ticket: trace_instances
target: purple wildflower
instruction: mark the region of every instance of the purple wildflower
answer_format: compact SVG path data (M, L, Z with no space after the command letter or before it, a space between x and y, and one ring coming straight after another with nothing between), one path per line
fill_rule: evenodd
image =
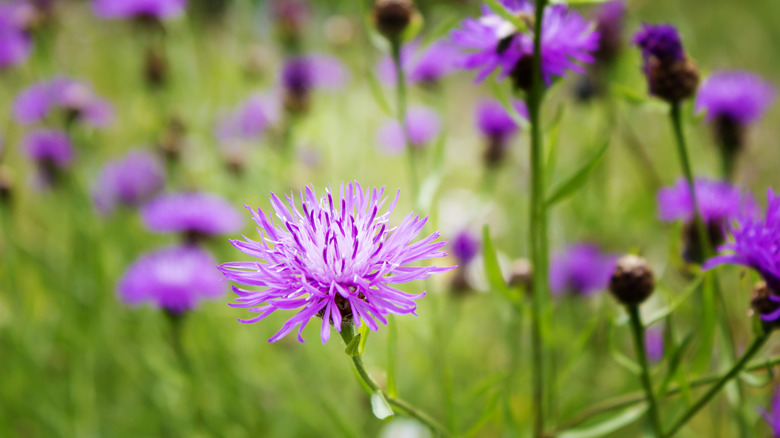
M349 73L343 65L337 58L331 56L313 54L290 59L286 62L281 71L280 81L283 88L297 92L308 92L313 89L336 90L344 87L349 80Z
M279 118L279 114L278 99L256 95L253 95L232 112L219 121L216 130L216 137L222 142L235 139L252 139L257 137L266 129L268 125L276 122Z
M403 46L401 50L401 65L407 81L413 83L433 84L445 76L452 73L457 67L457 61L461 56L457 47L447 40L439 40L423 48L418 40ZM380 62L377 69L379 78L386 84L395 85L396 81L396 75L394 63L390 56L385 56Z
M315 315L322 316L321 338L324 344L329 338L331 322L338 332L344 323L365 324L375 332L378 328L376 320L386 324L386 314L414 314L416 307L415 301L426 294L408 294L397 289L393 285L426 278L452 268L431 266L410 266L418 261L443 257L446 253L440 250L447 242L435 242L439 235L435 233L415 243L411 241L419 234L427 220L409 213L397 227L389 226L389 217L397 203L400 190L384 214L378 212L386 201L383 188L364 191L356 181L341 186L339 199L335 199L329 190L318 200L312 188L308 187L300 195L300 211L295 204L294 195L286 196L287 205L272 193L271 203L283 226L278 226L261 210L251 212L261 234L261 241L231 241L236 248L258 260L250 262L225 263L220 267L226 278L239 284L264 288L261 292L233 286L233 290L239 295L233 307L248 308L259 316L241 322L249 323L258 321L279 309L285 310L300 309L269 341L276 342L300 324L298 339L302 343L301 331Z
M190 193L177 193L161 195L145 205L142 210L142 215L144 222L149 229L156 232L176 232L188 235L212 235L230 233L240 230L243 225L242 217L229 202L213 194L197 192Z
M775 390L771 405L771 412L763 408L759 408L759 412L763 418L767 423L772 431L772 436L776 438L780 438L780 390Z
M479 253L480 247L480 243L478 239L473 236L474 235L465 229L457 234L451 243L451 247L452 255L458 260L458 264L462 267L466 265Z
M623 38L624 24L626 13L626 5L624 0L614 0L603 3L598 9L595 16L596 27L600 36L599 41L599 49L594 53L598 61L605 63L612 61L619 54L623 44Z
M772 189L767 190L767 208L764 218L752 211L744 211L739 215L730 228L731 239L717 249L721 253L707 261L703 268L710 269L721 264L730 264L746 266L753 269L759 273L772 293L769 297L774 303L780 303L780 254L777 250L780 245L780 199L774 193ZM771 312L760 316L765 321L774 321L780 318L780 306Z
M218 298L224 294L224 283L213 257L203 249L191 246L177 246L155 251L142 256L129 267L119 282L118 292L125 303L135 305L145 302L151 302L156 306L174 314L179 314L194 309L201 300Z
M642 29L634 36L634 42L641 50L642 56L645 62L653 58L661 62L671 62L681 60L685 58L685 54L679 34L674 26L668 24L652 25L644 22Z
M302 32L306 29L309 24L312 15L311 6L306 0L272 0L269 5L271 15L282 36L286 39L297 39Z
M663 358L664 352L664 344L663 329L659 327L651 327L646 330L645 335L645 348L648 359L653 362L658 362Z
M496 69L501 69L500 79L511 75L517 87L526 89L530 86L531 74L531 60L533 53L533 39L532 30L521 33L516 30L513 24L505 20L485 6L482 10L483 14L479 19L468 18L452 34L452 41L467 53L461 62L463 68L478 70L477 81L482 81ZM584 69L579 63L589 63L595 61L592 54L598 47L599 36L591 23L586 21L578 14L561 5L547 7L543 15L541 45L542 49L542 72L545 83L549 85L555 76L563 76L568 72L583 73ZM534 13L533 4L524 0L503 0L504 5L513 13L530 23Z
M35 84L21 92L15 100L13 108L15 119L22 124L30 124L42 121L56 109L63 110L67 121L79 119L83 119L92 125L98 127L108 126L113 120L113 109L107 101L97 96L88 84L63 77L57 77L53 79Z
M675 103L691 96L695 93L699 80L699 73L695 65L687 56L676 28L668 24L654 25L645 23L642 28L635 36L633 42L641 49L643 61L643 70L648 82L650 94L661 98L671 103Z
M567 292L586 296L607 288L615 268L617 257L601 253L598 247L588 244L578 244L567 247L563 252L553 255L550 266L549 276L550 288L554 294L561 294Z
M696 100L696 110L700 112L706 111L705 120L712 121L725 118L740 125L747 125L761 118L776 96L776 89L757 75L743 71L720 71L712 74L704 81L698 92Z
M439 117L434 110L423 107L410 107L407 113L406 120L406 128L408 131L410 144L417 148L421 148L437 137L440 131L441 125ZM404 130L397 120L390 120L380 128L377 134L377 140L384 148L388 152L393 154L402 152L406 146L406 139Z
M37 167L36 184L41 188L46 188L54 184L62 171L66 170L70 165L73 160L74 153L71 143L67 136L64 132L51 130L41 130L32 132L22 139L23 148L26 155L35 162Z
M93 10L98 17L105 19L153 18L156 19L163 19L172 18L181 15L184 11L187 4L187 0L93 0Z
M137 206L147 201L164 187L165 178L163 166L156 156L144 151L134 150L121 158L107 163L99 175L94 194L94 201L100 211L104 213L111 213L117 205Z
M707 223L715 222L724 224L739 215L745 207L750 207L753 203L750 197L742 193L740 189L722 181L697 178L694 184L700 214L703 220ZM681 177L673 187L662 188L658 193L657 199L660 219L664 221L671 221L682 220L688 223L694 219L695 211L687 181Z
M32 39L25 27L25 17L28 6L25 2L10 2L0 4L0 70L20 64L28 58L32 48Z
M500 102L490 99L483 99L478 104L475 111L476 124L480 131L488 138L505 140L515 134L519 128L515 121ZM524 103L520 100L513 102L516 111L527 120L528 116L527 109Z

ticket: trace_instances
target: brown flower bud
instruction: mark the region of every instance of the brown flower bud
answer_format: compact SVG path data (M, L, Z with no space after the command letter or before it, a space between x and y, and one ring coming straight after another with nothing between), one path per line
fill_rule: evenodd
M625 255L618 260L616 268L611 278L609 286L609 290L618 301L625 305L637 305L643 302L652 294L655 285L653 273L647 263L643 258L633 255Z
M518 259L513 262L510 272L510 277L508 283L510 287L520 287L525 289L525 291L530 292L533 285L532 279L533 273L533 268L530 261L526 259Z
M753 293L753 297L751 301L751 309L756 313L762 316L771 314L780 309L780 297L777 293L767 286L766 282L762 281L754 285ZM780 325L780 319L772 321L767 321L761 318L765 328L775 327Z
M663 62L655 57L650 57L646 62L645 67L651 94L661 98L671 103L676 103L681 101L694 95L697 89L699 82L699 72L695 63L688 58L678 60L671 62Z
M377 0L374 6L373 17L376 26L380 33L390 40L397 40L406 29L411 22L415 9L414 4L412 0Z
M699 233L695 222L690 222L685 225L683 232L684 245L683 250L683 258L686 262L694 264L701 264L704 262L705 252L702 244L699 238ZM709 242L712 248L719 246L724 240L724 227L722 221L708 221L706 226Z

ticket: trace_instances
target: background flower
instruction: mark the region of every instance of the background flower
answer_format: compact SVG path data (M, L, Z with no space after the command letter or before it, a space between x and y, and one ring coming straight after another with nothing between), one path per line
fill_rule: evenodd
M408 109L406 119L406 129L408 130L409 140L412 146L419 148L429 143L438 136L441 128L439 116L433 110L423 107L412 107ZM379 130L377 134L377 140L384 148L387 152L395 154L401 153L405 150L406 144L406 134L400 124L397 120L388 120Z

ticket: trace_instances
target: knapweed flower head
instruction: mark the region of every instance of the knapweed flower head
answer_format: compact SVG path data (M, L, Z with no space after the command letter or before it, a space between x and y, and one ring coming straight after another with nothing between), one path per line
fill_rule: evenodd
M98 17L105 19L129 19L133 18L161 20L178 16L183 13L187 5L187 0L93 0L93 10Z
M201 192L167 193L150 201L143 207L141 212L143 220L148 229L159 233L174 232L192 236L206 236L236 232L242 228L243 220L241 216L231 203L220 197L212 194Z
M281 88L284 92L284 106L289 112L296 113L304 112L308 109L310 93L315 89L334 91L344 87L349 81L349 72L337 58L325 55L308 55L288 59L282 68L280 78Z
M50 80L37 83L22 91L17 97L13 105L14 118L21 124L31 124L40 122L48 117L56 110L61 111L66 123L71 121L82 120L96 127L105 127L113 121L113 108L107 101L97 96L89 84L64 77L56 77Z
M147 201L163 189L165 181L164 167L158 158L151 153L139 150L134 150L121 158L108 162L100 172L94 191L94 201L97 207L101 212L106 214L110 213L119 205L131 207L138 206Z
M588 295L606 289L609 284L610 278L614 271L617 257L613 255L604 254L597 246L589 244L576 244L568 247L563 251L552 256L549 273L550 288L554 294L572 293L579 295Z
M705 112L705 119L709 121L715 121L722 118L728 119L740 125L747 125L756 121L762 117L776 96L776 88L755 74L744 71L722 71L711 74L704 82L697 93L695 109L700 112Z
M70 141L67 135L63 131L49 130L41 130L31 132L22 139L23 152L36 164L36 173L34 183L39 189L44 189L54 185L61 173L69 168L74 158L74 152Z
M600 62L605 63L612 61L619 54L623 44L623 35L626 12L626 5L624 0L614 0L603 3L597 10L594 18L596 23L596 28L599 34L599 47L595 54L596 59Z
M518 132L519 126L500 102L492 99L483 99L476 105L475 112L476 125L485 137L505 140ZM528 115L527 109L524 102L518 100L512 103L518 114L527 119Z
M706 262L703 268L708 269L724 264L729 264L746 266L756 271L765 282L764 289L768 288L768 293L765 297L776 304L780 302L780 254L777 250L780 246L780 199L775 194L771 188L767 192L767 204L765 216L752 211L742 212L729 229L730 239L718 248L719 254ZM763 321L774 321L780 319L780 306L775 305L771 312L759 312Z
M303 342L301 331L314 316L322 317L321 338L324 344L329 338L331 324L340 332L344 323L365 324L375 332L378 328L376 320L386 324L387 314L414 314L417 300L426 293L410 294L397 289L395 285L427 278L433 274L446 271L451 267L413 266L416 262L446 256L441 249L448 242L437 242L438 232L413 243L428 219L408 213L398 226L390 225L390 215L397 203L400 191L383 214L380 210L388 200L384 195L384 188L363 190L356 181L341 186L338 198L329 190L318 199L311 186L302 192L297 206L293 195L285 196L286 203L272 193L271 201L277 221L259 209L252 213L261 238L259 242L248 239L232 241L235 247L258 260L247 262L226 263L220 266L226 278L240 285L263 288L258 291L236 286L232 289L239 295L233 307L246 308L260 315L241 322L249 323L258 321L278 310L300 309L269 341L276 342L298 326L298 341Z
M0 70L21 64L28 58L32 48L32 38L25 27L25 16L28 6L23 2L11 2L0 4Z
M254 139L261 135L269 125L276 123L279 118L280 110L278 99L271 96L267 96L253 95L234 110L218 121L216 129L216 136L222 143L231 140L249 140Z
M713 222L725 225L732 219L737 217L746 208L755 211L753 198L726 182L701 178L697 178L694 183L699 213L704 221L708 223ZM662 188L658 193L657 199L660 219L669 222L679 220L689 222L693 220L695 213L695 209L688 184L684 178L680 178L674 186Z
M634 42L641 50L643 61L643 70L648 82L650 94L656 96L673 103L692 96L695 92L699 81L699 73L695 65L687 56L676 28L668 24L653 25L645 23L642 28L634 37Z
M462 267L469 263L480 251L480 242L472 233L467 230L464 230L456 234L450 245L452 255L458 260L458 265Z
M776 389L771 403L770 410L759 408L759 412L770 428L772 432L772 436L776 438L780 438L780 390Z
M418 40L403 46L401 50L401 66L407 82L411 83L434 84L457 69L457 62L461 57L459 49L448 40L438 40L423 48ZM384 56L378 66L378 76L385 84L395 85L397 80L394 62L390 56Z
M129 267L118 284L118 293L124 302L131 305L150 303L173 314L180 314L196 308L200 301L219 298L225 291L225 284L213 258L209 253L198 247L185 245L161 249L142 256Z
M500 69L499 78L504 78L511 75L516 87L526 89L530 86L533 49L532 21L534 14L534 6L526 0L503 0L502 2L510 12L520 17L525 21L529 30L525 32L519 32L512 23L500 17L486 6L481 9L483 14L479 19L469 18L462 22L460 27L451 33L452 41L466 53L460 63L463 68L478 70L477 81L481 81L496 70ZM582 63L594 62L593 52L598 48L599 37L592 24L584 19L578 14L562 5L547 6L543 15L541 43L542 75L545 82L548 86L554 77L564 76L568 72L583 73Z
M428 144L438 136L441 128L441 124L440 119L436 112L428 108L422 107L410 107L406 116L406 131L408 131L409 141L413 147L420 148ZM406 132L397 120L388 120L379 130L377 134L377 139L379 143L387 152L395 154L403 152L406 145Z

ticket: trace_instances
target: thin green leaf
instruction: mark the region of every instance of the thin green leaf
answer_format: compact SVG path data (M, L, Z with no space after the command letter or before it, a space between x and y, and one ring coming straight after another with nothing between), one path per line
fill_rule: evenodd
M382 111L389 117L393 117L393 111L387 99L381 86L374 73L367 73L367 78L369 85L370 90L375 101Z
M443 132L438 139L433 152L433 161L431 169L428 176L422 183L418 197L418 204L423 211L430 211L437 191L443 178L444 146L446 142L446 136Z
M512 102L513 98L507 89L501 85L498 81L493 80L491 83L492 90L494 95L500 102L514 122L524 130L528 128L528 120L518 112Z
M617 431L617 430L630 424L642 417L647 409L647 405L643 404L632 408L620 411L610 415L606 418L596 424L566 431L557 436L560 438L590 438L601 437Z
M500 17L514 25L518 32L527 32L529 31L526 23L512 12L507 9L502 3L497 0L485 0L485 2L490 9Z
M669 384L671 383L679 368L686 351L693 337L693 331L684 338L682 342L674 346L674 350L670 354L668 370L660 389L659 393L662 394L666 393Z
M583 186L589 175L600 161L608 148L610 143L608 139L584 164L579 170L559 184L551 191L551 195L547 197L547 202L548 207L553 205L561 201L572 194L578 189Z
M366 341L370 331L367 324L361 324L361 326L359 329L359 338L360 338L358 346L358 355L362 356L364 353Z
M352 357L359 356L360 354L359 349L359 345L361 341L361 335L359 334L352 338L352 339L345 349L346 354Z
M565 107L562 103L558 108L554 117L551 122L546 135L546 146L548 151L545 166L545 172L550 181L554 172L555 165L557 161L557 154L559 142L560 126L563 116Z
M483 258L486 277L492 289L496 290L513 302L517 301L516 297L508 287L502 273L494 247L489 232L489 227L485 225L482 232L483 238Z
M614 333L615 324L612 321L609 325L608 336L608 341L610 352L617 363L622 366L635 375L639 375L641 372L641 367L634 361L623 354L615 344Z
M371 400L372 412L378 419L382 420L389 417L395 415L392 409L381 390L375 390L371 395Z

